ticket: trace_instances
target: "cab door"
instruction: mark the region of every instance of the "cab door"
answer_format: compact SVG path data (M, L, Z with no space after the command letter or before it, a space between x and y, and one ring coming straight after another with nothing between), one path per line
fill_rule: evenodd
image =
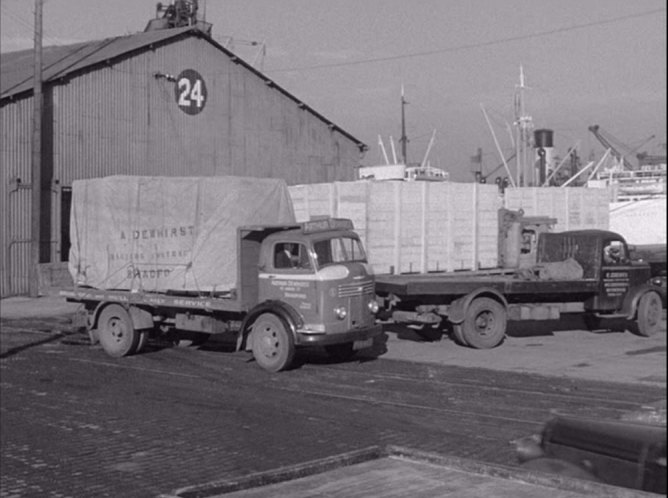
M602 263L601 272L601 279L597 307L601 311L612 311L621 309L624 299L630 288L637 284L634 280L635 272L631 264L627 247L624 241L619 239L604 239L602 245L602 251L601 258Z
M317 278L306 243L286 240L282 241L278 240L273 243L268 264L264 265L259 274L259 302L274 300L284 302L300 313L305 322L309 323L318 315L317 304Z

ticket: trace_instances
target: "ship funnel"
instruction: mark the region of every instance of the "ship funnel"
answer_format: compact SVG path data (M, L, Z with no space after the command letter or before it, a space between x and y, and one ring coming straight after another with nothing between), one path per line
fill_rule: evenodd
M553 130L545 129L539 129L534 131L534 144L536 152L535 163L535 176L538 180L538 185L543 185L546 179L554 168L553 159Z

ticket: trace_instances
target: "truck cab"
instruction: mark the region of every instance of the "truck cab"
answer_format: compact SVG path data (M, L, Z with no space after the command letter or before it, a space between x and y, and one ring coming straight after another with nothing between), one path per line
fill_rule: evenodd
M240 346L252 350L257 361L267 370L282 370L291 361L294 348L302 346L324 346L329 354L343 359L352 356L357 349L370 346L374 337L382 333L381 327L375 324L375 315L378 310L374 290L374 277L362 244L350 220L329 218L309 221L291 226L241 228L239 253L241 257L240 277L242 297L249 309Z
M599 292L586 303L586 308L603 312L610 312L622 309L626 295L635 288L643 286L651 279L650 267L645 263L631 260L627 243L621 235L611 231L601 230L578 230L559 233L541 233L538 255L538 263L559 262L572 257L582 267L584 279L596 280L599 284Z
M575 259L583 269L583 279L595 280L597 287L597 292L584 301L584 310L599 317L610 316L638 317L638 331L640 335L652 335L661 317L662 304L665 300L665 292L662 288L651 283L651 268L646 262L632 260L626 240L619 234L611 231L590 229L558 233L542 233L539 241L538 256L538 263L562 261L571 258Z

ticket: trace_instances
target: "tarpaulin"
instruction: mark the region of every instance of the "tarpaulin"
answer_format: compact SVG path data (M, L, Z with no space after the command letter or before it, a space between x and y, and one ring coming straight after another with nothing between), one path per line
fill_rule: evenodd
M236 287L237 271L237 227L252 225L294 224L295 218L287 186L283 180L225 176L213 177L166 177L113 176L104 178L73 181L70 231L71 245L69 257L69 270L75 283L102 289L123 289L153 291L187 291L226 292Z

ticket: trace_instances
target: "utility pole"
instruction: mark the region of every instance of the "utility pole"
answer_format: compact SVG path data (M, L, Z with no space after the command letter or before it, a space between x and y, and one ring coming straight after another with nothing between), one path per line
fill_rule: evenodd
M31 217L31 271L29 285L29 292L31 297L39 296L38 266L40 261L41 200L41 138L42 116L42 14L43 0L35 0L34 31L34 70L33 93L33 117L32 140L31 169L31 204L32 208Z

